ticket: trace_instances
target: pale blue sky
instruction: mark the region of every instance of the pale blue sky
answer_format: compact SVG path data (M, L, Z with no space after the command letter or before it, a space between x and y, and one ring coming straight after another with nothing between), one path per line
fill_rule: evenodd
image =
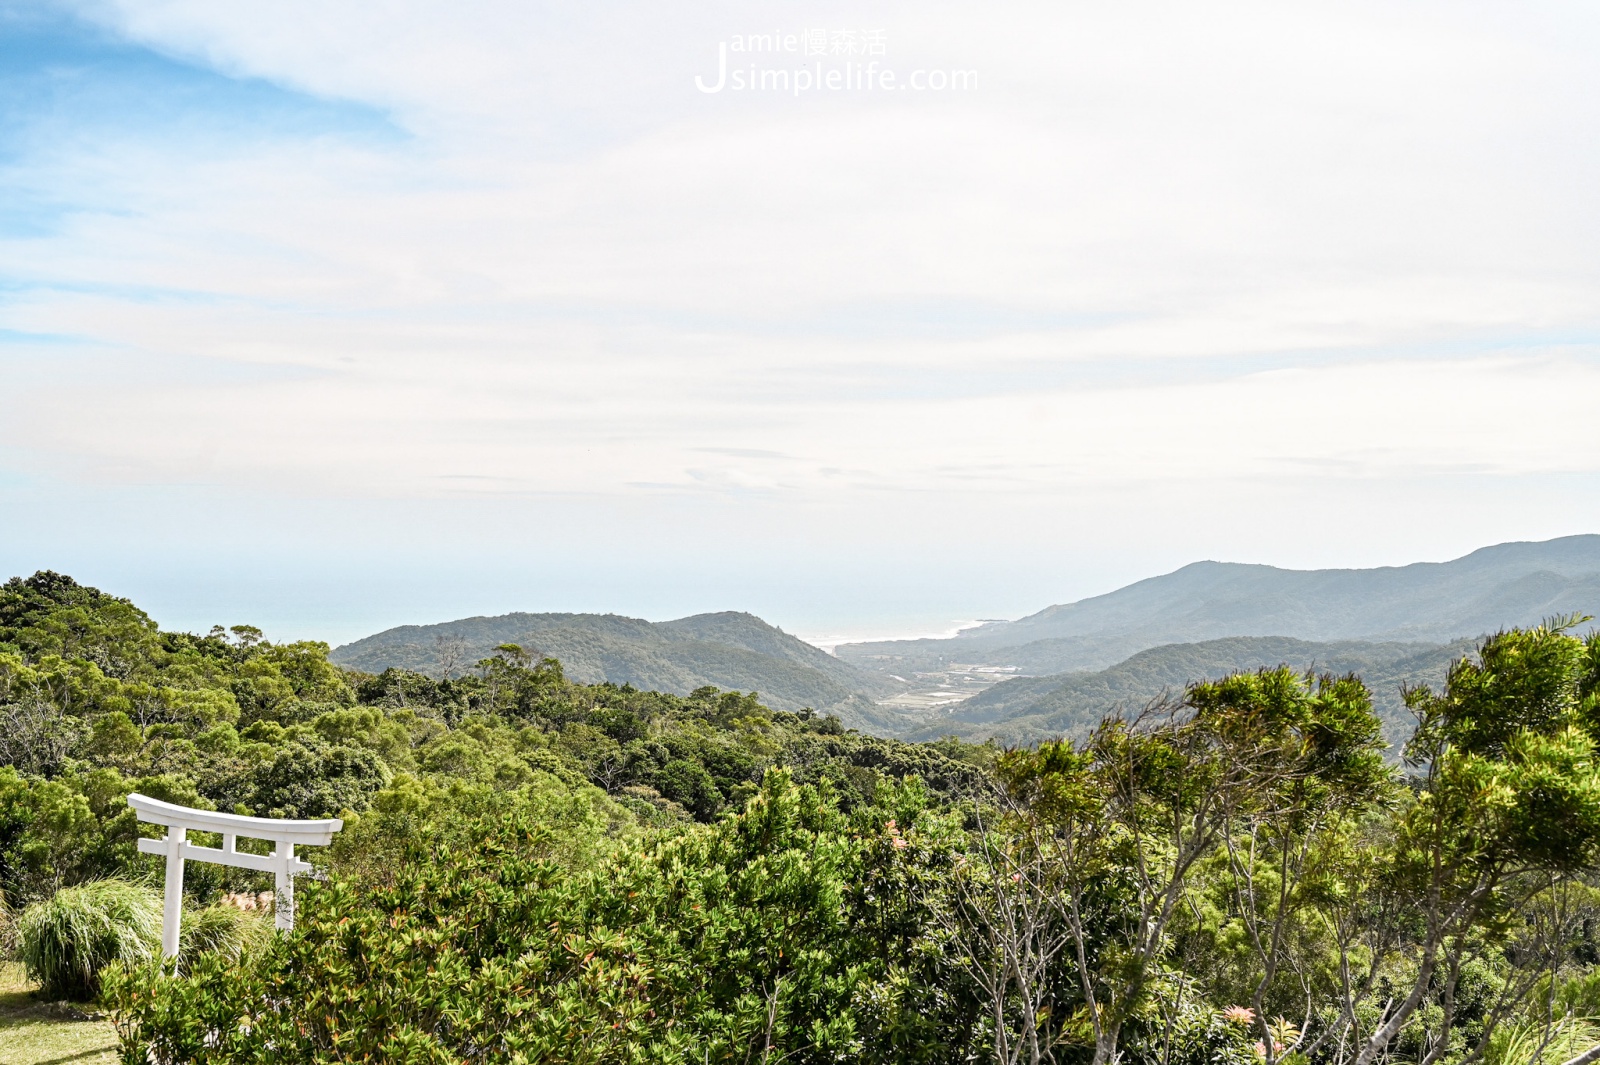
M969 618L1019 615L1208 557L1302 566L1387 564L1452 557L1488 543L1600 530L1600 200L1600 15L1588 4L1245 4L639 3L0 3L0 570L55 568L132 597L173 627L254 621L274 635L347 639L393 624L513 610L609 610L656 618L743 608L807 636L935 631ZM695 88L736 34L818 30L881 30L882 54L744 57L788 72L874 62L900 77L895 89L705 94ZM918 71L976 71L965 91L899 90Z

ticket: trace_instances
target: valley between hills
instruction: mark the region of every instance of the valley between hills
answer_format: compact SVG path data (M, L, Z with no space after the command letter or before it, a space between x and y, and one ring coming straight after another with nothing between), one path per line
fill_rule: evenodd
M460 671L507 643L559 660L572 680L686 694L706 686L753 692L776 710L812 710L868 734L915 740L952 736L1011 745L1085 734L1107 713L1129 711L1199 678L1280 665L1367 678L1386 737L1395 742L1412 727L1400 693L1405 685L1440 682L1448 666L1485 634L1554 617L1600 614L1600 535L1488 546L1454 561L1368 569L1288 570L1270 566L1204 561L1090 599L1050 606L1019 620L979 624L950 638L842 644L831 655L748 613L729 611L658 622L607 614L521 613L392 628L333 650L332 662L376 673L393 666L442 677Z

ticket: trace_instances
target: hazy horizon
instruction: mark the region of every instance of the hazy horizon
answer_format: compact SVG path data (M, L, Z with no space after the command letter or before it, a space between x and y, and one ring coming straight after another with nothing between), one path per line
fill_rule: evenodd
M683 610L643 610L585 604L579 601L510 605L516 593L480 591L470 580L440 588L419 590L407 580L373 586L374 595L351 602L343 598L344 585L335 585L340 597L326 604L339 620L305 623L308 602L314 608L324 602L306 591L326 587L323 580L308 578L305 585L288 587L211 585L207 599L188 602L171 598L170 588L186 586L155 575L141 584L137 578L125 585L102 582L65 570L83 583L100 585L103 590L132 599L167 629L201 632L216 624L254 624L275 640L318 639L337 647L397 626L436 624L468 618L523 613L617 614L657 622L725 610L750 613L796 637L831 653L839 644L952 637L961 630L991 621L1015 620L1052 606L1110 593L1135 582L1172 573L1183 566L1143 574L1078 595L1070 594L1028 602L1007 613L993 612L952 618L930 608L924 614L872 612L870 604L860 612L817 613L822 623L808 626L805 620L732 602ZM280 617L268 611L249 616L229 607L228 595L270 603L274 592L290 596L299 613ZM1402 566L1417 562L1448 562L1472 552L1443 558L1407 560L1380 564ZM1279 566L1287 570L1375 568L1366 566ZM1247 559L1192 559L1182 565L1203 561L1254 563ZM499 604L482 608L451 605L474 602ZM636 587L627 590L638 600Z

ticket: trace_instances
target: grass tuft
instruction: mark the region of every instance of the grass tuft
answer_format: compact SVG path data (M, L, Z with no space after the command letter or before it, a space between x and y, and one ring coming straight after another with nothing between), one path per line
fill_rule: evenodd
M138 964L159 955L162 905L158 896L147 888L124 880L106 879L60 890L50 899L27 906L17 921L18 957L45 997L87 1001L97 996L101 971L110 963Z
M220 954L234 961L270 941L273 934L271 915L263 912L247 912L234 906L219 904L202 909L184 911L180 943L179 972L187 972L200 957L211 954Z
M1558 1065L1600 1043L1600 1030L1592 1018L1567 1017L1548 1027L1536 1023L1508 1026L1496 1032L1484 1058L1495 1065Z

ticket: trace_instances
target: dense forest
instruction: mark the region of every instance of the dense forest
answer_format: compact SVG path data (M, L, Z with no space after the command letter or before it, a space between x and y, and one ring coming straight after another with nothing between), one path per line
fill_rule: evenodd
M1589 1065L1600 1053L1600 765L1600 638L1571 635L1578 618L1499 633L1463 654L1435 685L1405 692L1414 727L1401 752L1388 749L1363 680L1273 667L1194 681L1176 695L1108 718L1079 739L1008 750L951 739L915 744L859 735L826 715L768 709L757 694L703 688L684 696L569 680L558 662L506 644L454 677L339 668L322 643L274 643L247 625L197 635L164 631L130 602L47 572L0 587L0 876L7 943L50 993L100 999L117 1017L126 1063L456 1062L1072 1062L1084 1065ZM152 943L148 900L160 874L124 801L132 791L188 805L275 817L343 817L346 824L301 886L293 932L272 934L257 873L192 863L186 885L185 954L164 968Z

